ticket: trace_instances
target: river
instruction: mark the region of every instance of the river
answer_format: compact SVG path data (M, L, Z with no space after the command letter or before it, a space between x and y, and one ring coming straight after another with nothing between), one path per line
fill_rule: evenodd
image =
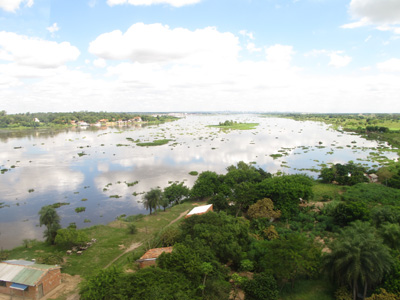
M157 186L163 188L175 181L183 181L190 188L197 177L188 174L192 171L202 172L208 170L223 174L227 167L240 161L252 163L270 173L304 173L317 178L319 169L326 163L346 163L351 160L370 166L380 165L370 159L378 155L397 160L397 153L388 151L387 144L366 140L356 135L336 131L321 123L313 122L302 122L277 118L266 118L251 114L236 115L191 115L174 122L151 126L100 128L95 127L52 130L5 132L0 133L0 164L3 171L0 175L0 238L0 248L7 249L20 245L23 239L42 239L44 227L39 227L38 212L42 206L60 202L70 203L57 208L63 228L73 221L80 228L97 224L106 224L122 214L129 215L147 213L141 202L143 193ZM243 131L224 131L206 125L214 125L227 120L232 120L240 122L260 123L255 129ZM171 139L167 145L140 148L134 141L148 142L156 139ZM85 207L85 211L78 213L74 210L78 207Z

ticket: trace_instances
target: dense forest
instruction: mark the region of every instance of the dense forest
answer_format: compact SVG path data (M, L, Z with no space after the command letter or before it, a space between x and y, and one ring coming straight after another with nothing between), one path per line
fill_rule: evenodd
M174 117L164 114L125 113L125 112L118 113L108 112L93 112L83 111L77 112L55 113L50 112L42 113L33 113L7 114L4 110L0 112L0 128L7 128L11 129L16 128L35 128L57 126L70 126L72 121L79 122L84 122L90 124L95 124L102 120L107 120L111 122L120 121L127 121L139 116L143 122L162 122L174 119Z

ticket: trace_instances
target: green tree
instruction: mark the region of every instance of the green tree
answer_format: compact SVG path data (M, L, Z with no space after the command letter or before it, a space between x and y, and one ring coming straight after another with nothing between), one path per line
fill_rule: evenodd
M151 214L153 209L156 210L156 209L159 205L163 195L162 196L162 191L158 188L152 188L151 190L146 193L143 197L143 203L145 207L146 211L148 208L150 211L150 216Z
M83 245L88 241L88 237L87 234L82 231L78 230L75 228L65 228L63 229L59 229L55 238L55 244L65 248L71 248L72 246L76 246Z
M249 252L249 258L256 262L256 271L266 271L270 270L280 285L284 285L287 282L291 282L292 287L297 279L300 277L311 277L318 274L321 262L321 247L312 239L298 233L292 233L270 241L261 240L253 243L252 248Z
M274 205L271 199L267 198L263 199L258 201L254 204L250 206L247 212L247 215L251 218L259 218L276 219L280 217L282 213L278 210L274 210Z
M358 220L367 221L371 218L369 217L370 213L366 203L361 202L350 201L352 202L346 203L342 202L337 205L333 211L332 216L334 217L335 223L341 226L346 226L352 222Z
M392 249L396 250L400 250L400 225L397 223L384 223L379 229L379 234L382 238L385 244L391 248Z
M49 205L50 206L43 206L39 212L39 216L40 226L45 225L47 229L46 229L44 233L44 237L45 237L47 242L53 245L57 234L57 231L61 228L60 223L60 218L56 211L53 207Z
M300 199L306 200L311 199L313 195L312 188L314 180L306 175L296 174L294 175L287 175L274 177L265 179L257 185L256 189L258 194L258 199L269 198L272 200L276 209L280 210L284 219L290 218L298 214Z
M187 187L183 185L183 182L182 182L178 184L174 183L164 189L164 196L168 199L169 203L181 204L179 203L188 196L190 191Z
M100 270L96 275L90 277L85 281L81 284L79 295L80 293L80 299L85 300L96 300L117 299L115 296L115 292L123 277L123 274L121 270L113 267L104 270Z
M330 247L332 251L325 256L326 267L332 279L336 281L340 284L347 285L353 290L353 299L356 300L357 295L360 287L364 287L364 299L368 289L372 284L376 284L380 282L385 274L391 270L392 259L388 249L374 233L373 227L368 223L357 221L341 231L339 237L334 241Z
M264 273L258 273L254 274L253 279L246 281L243 285L243 289L245 293L245 300L277 300L279 294L277 284L275 278L271 274L263 272Z
M193 199L197 199L200 200L208 197L212 197L217 191L217 189L220 183L219 178L219 176L214 172L209 171L205 171L205 172L200 173L192 188L190 192L190 194Z

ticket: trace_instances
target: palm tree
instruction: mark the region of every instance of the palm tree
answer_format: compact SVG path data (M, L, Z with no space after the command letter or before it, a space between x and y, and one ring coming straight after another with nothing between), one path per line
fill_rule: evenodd
M159 206L161 200L163 195L162 196L162 191L158 188L152 188L151 190L146 193L143 197L143 203L145 207L146 211L148 209L150 209L150 214L152 213L152 209L156 210L157 206Z
M45 225L47 228L44 233L44 237L47 239L45 240L51 244L54 244L54 241L57 234L57 230L61 228L60 223L60 218L53 206L47 205L49 206L43 206L39 212L40 217L39 222L40 220L40 226Z
M326 262L326 267L332 278L336 280L339 284L347 284L353 289L353 299L356 300L359 288L359 284L364 287L363 295L364 299L369 285L379 283L382 279L385 273L390 271L392 263L392 258L387 247L382 242L374 233L374 228L367 222L356 221L346 228L341 230L339 237L332 243L331 248L332 252L325 256Z
M400 249L400 225L395 223L384 223L379 230L379 234L383 239L384 243L390 247L392 249Z

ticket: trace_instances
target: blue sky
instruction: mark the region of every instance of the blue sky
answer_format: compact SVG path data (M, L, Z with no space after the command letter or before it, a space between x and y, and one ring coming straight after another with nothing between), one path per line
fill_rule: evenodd
M400 0L67 0L0 0L0 109L10 113L48 111L228 111L353 112L400 112Z

